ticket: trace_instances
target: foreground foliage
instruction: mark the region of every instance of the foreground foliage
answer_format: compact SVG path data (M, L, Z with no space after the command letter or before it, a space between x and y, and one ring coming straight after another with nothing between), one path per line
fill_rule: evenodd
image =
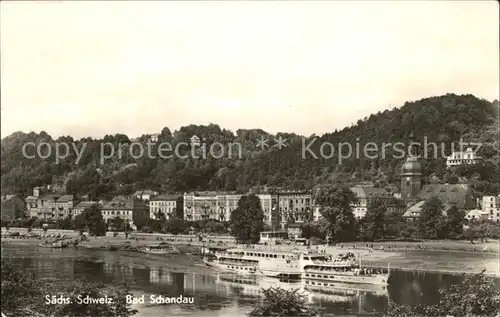
M459 284L455 284L440 290L440 300L438 304L432 305L420 305L409 307L390 302L387 316L392 317L431 316L497 316L500 312L500 288L495 283L494 278L486 276L483 272L474 275L468 276Z
M263 289L264 298L261 304L254 308L247 316L252 317L273 316L280 317L296 316L307 317L319 316L316 310L307 307L305 296L300 293L298 289L291 291L279 288L271 288L267 289Z
M63 317L68 316L81 317L88 316L123 317L129 317L135 315L137 311L130 308L125 299L129 293L129 289L125 284L121 287L106 288L102 283L78 280L72 281L45 281L38 279L32 271L24 270L10 261L2 259L1 308L3 314L17 316L44 316ZM103 298L106 296L112 298L112 302L104 304L79 304L77 300L77 296L84 298L88 296L92 298ZM66 303L50 305L46 303L46 295L59 297L60 296L70 299L70 303Z

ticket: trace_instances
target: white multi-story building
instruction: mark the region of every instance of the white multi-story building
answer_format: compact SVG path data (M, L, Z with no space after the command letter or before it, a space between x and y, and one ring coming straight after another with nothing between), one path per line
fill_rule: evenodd
M482 199L482 210L486 215L487 219L494 221L499 222L500 216L500 195L496 196L484 196Z
M460 151L456 151L451 154L447 159L446 165L449 167L463 165L471 165L476 164L482 160L482 157L478 156L472 149L473 148L467 148L464 152Z
M143 217L147 217L148 209L147 205L142 202L135 199L122 199L116 198L109 202L103 203L101 211L103 219L106 223L113 219L117 217L122 219L128 222L132 225L135 216L143 218Z
M134 197L139 200L148 201L149 201L155 197L158 196L158 192L150 190L143 190L141 191L137 191L134 193Z
M257 194L257 196L260 200L262 209L264 214L264 221L267 225L272 223L272 195L270 194Z
M273 227L280 229L285 229L290 220L294 223L303 223L309 221L313 213L312 206L312 194L308 191L280 191L278 192L272 193L273 209L276 208L280 213L276 212L273 221Z
M162 195L152 199L149 203L150 219L158 219L162 213L165 217L165 219L169 219L177 215L177 202L180 196L172 195Z
M238 203L243 194L206 191L208 192L199 192L185 193L183 199L184 203L183 208L184 219L188 221L194 221L206 219L212 219L222 221L230 221L231 213L238 207ZM271 212L272 200L270 194L260 194L256 196L260 199L262 208L264 215L264 222L271 222Z

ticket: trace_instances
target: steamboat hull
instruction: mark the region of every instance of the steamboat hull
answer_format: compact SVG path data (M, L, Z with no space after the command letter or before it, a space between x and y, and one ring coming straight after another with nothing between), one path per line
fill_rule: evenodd
M224 264L217 261L211 261L206 259L202 259L206 266L208 266L213 267L221 271L234 273L242 275L257 275L257 273L255 267L244 266L232 265Z
M333 283L338 284L340 283L345 285L360 284L367 285L384 286L388 286L388 282L389 274L356 275L324 274L304 273L302 277L305 280L311 282L310 284L315 283L320 285L323 284Z
M210 266L226 272L236 273L242 275L251 275L273 277L277 278L294 279L301 279L301 272L292 272L278 269L262 268L259 264L247 265L227 263L222 263L217 260L213 260L203 259L203 262L208 266Z

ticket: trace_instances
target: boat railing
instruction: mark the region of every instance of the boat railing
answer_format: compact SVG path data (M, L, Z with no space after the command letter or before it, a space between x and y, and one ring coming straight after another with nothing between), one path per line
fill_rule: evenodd
M257 263L247 262L241 262L225 260L221 260L220 262L221 264L230 265L247 266L255 266L256 264Z
M336 267L345 267L352 266L353 263L348 261L336 261L318 260L311 260L313 264L320 265L326 265Z

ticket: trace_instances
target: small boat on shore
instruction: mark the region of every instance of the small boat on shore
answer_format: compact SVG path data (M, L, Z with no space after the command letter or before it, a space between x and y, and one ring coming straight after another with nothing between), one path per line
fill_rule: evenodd
M178 248L174 246L167 243L161 243L157 245L152 245L141 247L138 250L141 252L149 254L156 254L160 255L167 254L179 254L180 252Z

